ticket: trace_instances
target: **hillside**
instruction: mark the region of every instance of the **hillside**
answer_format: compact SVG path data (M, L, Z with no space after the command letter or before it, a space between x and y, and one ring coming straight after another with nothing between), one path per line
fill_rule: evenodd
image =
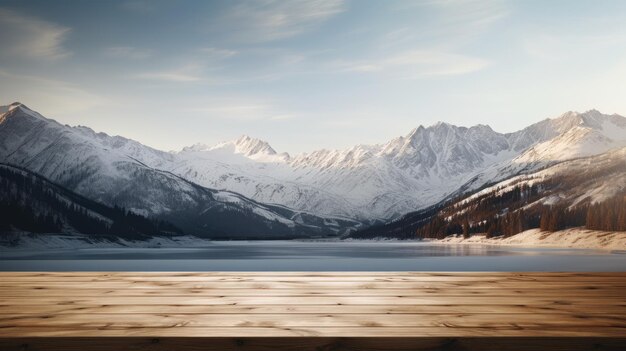
M600 155L561 162L537 171L515 176L472 193L437 204L429 211L420 211L408 214L400 219L384 225L371 227L351 235L356 238L390 237L409 238L441 238L454 234L463 234L486 233L490 236L509 236L531 228L540 228L551 231L580 226L587 226L591 229L606 230L626 230L626 148L620 148Z
M133 240L145 239L155 236L174 236L181 235L182 231L170 223L150 219L127 211L118 207L110 207L88 199L65 188L50 182L44 178L24 169L0 163L0 232L6 234L14 232L86 234L94 237Z
M187 148L176 154L177 160L173 166L162 166L184 178L206 186L236 191L262 202L277 203L323 215L340 215L359 219L366 222L392 220L416 209L429 207L447 198L470 192L492 183L568 159L599 154L614 148L626 146L626 118L616 115L608 115L593 110L583 113L569 112L553 119L547 119L513 133L499 133L484 125L477 125L469 128L440 123L428 127L420 126L405 135L378 145L359 145L342 150L319 150L292 156L285 153L279 154L265 141L244 137L217 145Z
M48 119L20 104L11 105L4 114L0 114L0 161L26 169L87 198L112 206L123 207L134 213L172 222L188 234L209 238L288 238L335 235L360 224L355 221L338 217L322 217L302 211L295 211L280 205L266 205L233 192L206 188L167 171L150 166L172 161L172 155L142 145L134 141L120 137L112 137L102 133L96 133L87 127L69 127Z
M246 136L213 145L196 144L176 152L164 152L123 137L98 133L86 127L71 127L47 118L19 103L0 108L0 161L26 169L85 197L107 205L123 207L132 213L171 222L189 234L206 238L251 239L305 238L353 235L367 237L379 232L395 237L411 237L417 228L428 223L439 211L448 211L453 218L456 212L446 209L452 201L465 198L481 190L519 176L527 176L582 157L596 156L626 146L626 118L618 115L606 115L594 110L583 113L569 112L556 118L543 120L514 133L499 133L484 125L461 127L441 122L428 127L420 126L405 135L377 145L359 145L343 150L320 150L293 156L278 152L267 142ZM571 197L585 194L588 179L570 177L566 186L571 188ZM547 183L540 190L530 187L524 195L532 197L549 196ZM358 232L353 232L373 223L388 223ZM565 180L549 175L555 185ZM612 179L598 179L608 184ZM458 230L457 225L445 232Z

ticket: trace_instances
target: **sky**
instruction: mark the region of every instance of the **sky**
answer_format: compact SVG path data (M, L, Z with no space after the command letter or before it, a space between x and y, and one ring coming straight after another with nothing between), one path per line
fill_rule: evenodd
M19 101L48 117L69 125L86 125L95 130L131 138L158 149L174 150L197 143L213 144L245 134L269 141L276 151L299 152L385 142L420 125L428 126L439 121L465 126L488 124L498 132L511 132L548 117L555 117L565 112L597 109L604 113L626 115L626 1L504 1L425 1L331 0L188 1L160 0L56 1L0 0L0 106Z

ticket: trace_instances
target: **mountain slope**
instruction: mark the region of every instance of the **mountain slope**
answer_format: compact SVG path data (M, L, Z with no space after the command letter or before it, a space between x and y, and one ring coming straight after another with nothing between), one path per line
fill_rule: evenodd
M168 223L151 220L141 216L126 212L122 209L109 207L88 199L69 190L50 182L44 178L27 170L0 163L0 231L4 233L19 231L46 233L80 233L103 237L112 237L129 240L144 239L153 236L167 236L178 235L182 233L179 229Z
M356 232L352 236L358 238L387 237L416 238L419 231L423 235L439 235L460 234L463 230L463 226L467 225L470 232L486 232L492 224L501 221L512 221L521 216L526 220L526 229L538 226L546 206L553 209L557 208L572 217L570 221L581 225L584 224L586 210L590 205L603 203L620 196L626 196L626 146L598 155L560 162L536 171L510 178L469 194L437 204L428 211L423 210L408 214L400 219L384 225L372 227ZM516 228L521 230L522 223L517 223ZM502 231L494 234L507 234Z
M576 158L597 155L618 148L626 146L626 118L618 115L604 115L594 109L584 113L569 112L556 119L544 121L525 129L546 130L551 131L550 136L555 135L544 141L537 143L524 150L514 158L497 163L480 172L466 183L461 186L453 195L457 196L480 188L487 184L491 184L519 174L528 173L556 163Z
M428 207L443 200L523 172L527 172L564 160L601 153L615 147L626 146L626 118L616 115L605 115L593 110L585 113L569 112L557 118L544 120L515 133L501 134L486 126L458 127L441 122L429 127L420 126L406 135L380 145L359 145L343 150L321 150L294 156L276 153L267 142L245 137L213 147L186 149L177 154L179 159L167 169L185 178L203 185L223 189L231 189L262 202L283 204L295 208L325 215L334 214L367 220L385 220L395 218L414 209ZM264 152L261 156L237 149L242 140L248 140Z
M517 175L530 173L566 160L598 154L613 148L626 146L626 118L616 115L604 115L594 110L583 113L569 112L557 118L545 120L513 133L500 134L487 126L459 127L440 122L430 127L421 126L384 144L355 146L344 150L320 150L293 156L277 152L267 142L246 136L212 146L198 144L173 153L159 151L122 137L112 137L85 127L68 127L46 118L20 104L5 107L0 117L0 160L25 167L90 198L109 204L121 204L137 213L169 219L194 232L227 235L232 232L242 237L269 231L276 232L281 236L342 233L363 223L374 223L403 218L403 214L420 209L427 212L444 202ZM238 215L252 216L260 225L234 220ZM223 224L214 218L231 218ZM216 215L227 210L231 215Z
M278 238L336 234L359 223L334 217L321 217L301 211L293 211L282 206L265 205L232 192L214 190L200 186L171 173L152 167L172 162L174 155L149 148L138 143L121 137L111 137L103 133L96 133L85 127L68 127L48 119L20 104L11 105L0 117L0 160L29 170L84 196L106 204L124 206L135 213L168 220L177 225L187 233L208 237L249 238L273 237Z

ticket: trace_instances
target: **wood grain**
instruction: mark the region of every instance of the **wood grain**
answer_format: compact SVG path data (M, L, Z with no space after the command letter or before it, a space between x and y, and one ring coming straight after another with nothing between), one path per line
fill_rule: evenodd
M179 272L81 272L75 273L9 272L0 274L0 350L205 350L207 345L216 350L529 350L624 350L626 345L626 273L519 273L331 272L274 272L270 273L236 272L195 273Z

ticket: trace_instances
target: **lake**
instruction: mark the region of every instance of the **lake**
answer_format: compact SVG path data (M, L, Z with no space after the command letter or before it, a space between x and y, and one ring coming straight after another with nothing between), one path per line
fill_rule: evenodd
M595 250L510 247L482 245L446 245L423 242L328 241L227 241L221 242L211 242L201 247L187 248L111 248L25 251L8 249L0 252L0 270L7 271L626 271L626 252L620 251L611 252Z

